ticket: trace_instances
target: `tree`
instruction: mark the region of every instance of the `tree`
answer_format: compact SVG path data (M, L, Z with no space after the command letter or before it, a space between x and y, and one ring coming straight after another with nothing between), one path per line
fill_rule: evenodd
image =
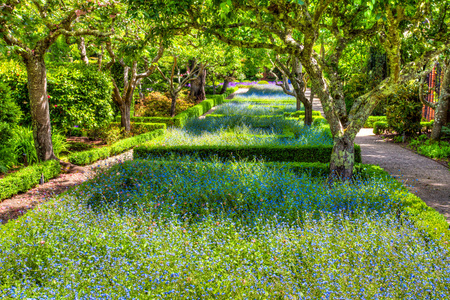
M109 34L88 28L82 23L89 20L90 16L94 14L108 23L108 14L103 13L109 8L92 2L65 1L30 1L8 0L0 5L0 38L6 46L2 50L11 51L20 56L26 67L28 79L28 87L31 109L33 134L38 160L45 161L51 159L57 159L54 154L51 136L51 127L47 89L47 81L45 59L46 54L51 45L62 35L69 36L81 36L88 35L105 36Z
M111 60L103 68L111 70L111 78L113 85L113 101L120 111L121 115L121 125L125 130L129 132L131 128L130 116L131 106L135 89L141 80L150 76L157 69L157 63L164 53L164 37L156 35L152 23L145 19L137 12L133 12L134 17L131 19L126 7L121 7L121 11L114 15L115 35L110 37L105 43L107 51ZM150 62L150 57L153 57Z
M312 106L313 96L309 100L305 95L306 84L301 64L297 58L290 55L285 62L281 59L279 55L276 55L274 60L273 65L279 69L283 76L283 84L276 84L282 87L283 91L287 94L296 97L296 109L300 110L302 102L305 109L305 115L304 124L310 126L312 123ZM289 85L286 79L290 80L293 87L292 92L289 88ZM278 78L275 73L271 72L276 79L278 82Z
M178 67L177 56L173 55L173 63L171 71L169 77L165 75L163 71L158 67L157 68L159 72L164 79L169 85L169 92L171 99L171 108L170 113L173 118L175 115L176 103L179 94L184 86L190 82L198 80L198 77L202 76L204 69L207 65L198 63L194 60L190 70L182 78L178 75L179 80L177 85L174 80L176 73L175 75L175 71Z
M247 1L233 0L206 0L202 2L183 0L179 8L174 1L164 0L139 1L154 11L156 4L164 4L167 15L163 13L161 18L168 18L176 12L176 16L188 24L233 46L257 49L269 49L280 55L287 55L297 58L308 75L314 90L319 97L333 136L333 148L330 164L330 176L345 179L352 178L354 162L354 139L370 114L379 102L393 94L400 85L412 80L416 80L429 70L431 62L444 50L448 48L449 39L439 45L426 40L427 47L423 47L415 60L404 64L396 64L401 54L398 50L398 40L404 38L403 33L420 28L428 9L429 1L411 1L407 3L394 0L379 1L378 7L374 7L372 1L333 1L327 0L297 1L275 0L265 1L251 0ZM346 110L345 100L342 90L342 76L339 71L340 57L344 48L371 31L384 37L383 43L392 56L391 65L391 75L370 91L355 100L348 114ZM320 55L316 47L322 36L330 38L331 46ZM437 7L443 7L440 1L431 3ZM417 6L421 11L410 16ZM384 12L382 7L387 8L391 11ZM334 25L338 27L337 31L333 29Z
M385 80L372 90L356 100L348 114L345 108L345 100L341 91L342 79L339 73L339 61L341 50L365 32L378 29L372 22L359 23L363 16L369 21L375 22L376 18L370 3L347 1L334 2L325 0L311 1L287 1L277 0L266 2L233 0L226 2L214 3L218 9L211 13L211 20L204 22L206 12L201 5L191 9L191 21L193 25L229 44L242 47L271 49L280 55L285 54L298 58L309 76L313 87L320 99L333 136L334 142L330 165L331 177L351 178L354 164L354 139L370 114L379 101L395 92L395 87L422 75L425 68L429 68L429 62L448 45L424 50L417 60L400 68L401 72ZM332 21L331 25L338 25L338 32L333 32L333 47L329 47L328 52L322 57L314 50L318 40L324 33L324 21ZM399 35L388 35L387 39L394 39L391 44L395 45L395 40ZM323 63L325 55L330 63ZM400 26L403 22L398 22L393 25Z

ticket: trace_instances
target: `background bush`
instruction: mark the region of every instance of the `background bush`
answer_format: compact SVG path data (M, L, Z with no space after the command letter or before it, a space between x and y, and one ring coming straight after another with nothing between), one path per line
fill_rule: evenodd
M48 92L50 107L50 115L52 126L64 131L65 132L77 125L85 128L100 127L109 123L114 117L113 109L111 80L107 75L97 71L95 66L89 66L73 63L65 63L63 64L53 64L48 65L47 75L48 83ZM11 88L11 96L18 105L24 114L22 121L23 125L30 126L31 122L30 106L27 87L27 80L26 71L24 67L15 62L4 62L0 64L0 80L6 83Z
M15 128L21 119L22 113L18 105L16 104L11 96L11 92L9 86L4 83L0 81L0 172L4 173L13 166L16 160L16 156L12 148L12 140Z
M135 105L135 116L148 117L170 117L171 99L166 95L159 92L150 92L144 99L140 99ZM188 90L183 90L177 100L175 114L177 114L195 105L195 102L190 100L188 96Z
M401 86L392 97L388 100L388 104L386 108L386 116L389 127L391 128L399 134L405 133L407 136L416 135L420 131L421 127L420 123L422 114L422 104L419 99L418 94L418 86L411 84L406 86Z

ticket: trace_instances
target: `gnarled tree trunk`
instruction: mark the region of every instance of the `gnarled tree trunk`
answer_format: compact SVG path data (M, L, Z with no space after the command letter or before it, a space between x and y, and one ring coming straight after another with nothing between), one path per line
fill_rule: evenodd
M229 80L227 79L225 79L223 83L222 89L221 90L219 94L223 94L225 93L227 89L229 84Z
M191 81L190 84L191 84L190 91L190 98L194 99L196 102L200 102L206 99L205 87L206 83L206 69L202 67L198 71L199 73L196 79Z
M311 126L313 121L312 118L312 103L306 102L304 102L305 109L305 113L304 124L310 126Z
M439 141L441 136L442 127L449 121L447 118L450 113L450 104L449 106L450 98L450 66L447 65L445 70L442 84L442 88L438 103L436 104L435 117L431 135L431 140Z
M171 106L170 113L171 117L174 117L175 115L176 109L176 105L177 95L172 94L171 97Z
M348 136L344 134L343 136L338 136L334 138L333 148L331 156L330 167L330 178L346 179L350 179L353 174L353 167L355 162L354 149L354 139L352 139Z
M131 129L131 120L130 122L131 117L130 113L131 109L131 103L127 103L125 102L119 107L121 114L121 127L123 127L128 133Z
M78 48L80 52L81 59L86 65L90 63L89 62L86 51L85 40L83 36L82 38L81 36L80 41L78 45Z
M28 78L28 88L30 101L32 121L33 134L35 146L37 152L37 156L40 161L46 161L52 159L57 159L53 151L51 128L47 87L46 68L43 56L33 55L24 60L26 66Z

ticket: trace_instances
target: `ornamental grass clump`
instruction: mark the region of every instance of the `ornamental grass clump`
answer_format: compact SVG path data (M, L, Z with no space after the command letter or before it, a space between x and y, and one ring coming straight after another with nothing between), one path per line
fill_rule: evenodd
M66 298L142 299L147 298L197 299L213 298L220 299L240 298L259 299L426 299L444 299L450 297L450 261L448 249L416 228L408 219L388 213L401 202L404 191L388 179L374 178L352 184L329 186L323 179L313 179L307 175L294 175L279 169L269 169L262 163L199 164L133 161L120 164L61 197L0 228L0 296L7 298L61 299Z

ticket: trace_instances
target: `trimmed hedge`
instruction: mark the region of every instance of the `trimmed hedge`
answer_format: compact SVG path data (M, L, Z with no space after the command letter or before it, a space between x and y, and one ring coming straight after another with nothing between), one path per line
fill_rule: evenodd
M327 125L329 124L327 120L323 117L319 116L315 117L313 117L313 119L312 126L316 126Z
M70 154L68 158L70 162L76 165L86 165L94 162L98 160L104 159L117 154L121 153L134 147L140 144L151 140L156 137L163 135L165 131L164 129L158 129L151 132L146 133L119 141L110 146L106 147L98 148L86 151L74 153Z
M55 160L46 161L35 165L28 166L16 172L6 176L0 180L0 200L8 198L20 192L25 192L29 190L39 184L41 178L41 174L45 175L44 176L44 181L46 182L53 178L57 177L61 172L60 162Z
M134 149L134 159L144 159L151 155L156 157L165 158L171 157L174 154L180 156L197 156L202 159L218 158L223 161L238 159L248 159L261 158L267 161L298 162L317 162L328 163L330 160L333 146L327 146L322 145L318 146L229 146L172 146L168 147L152 146L140 146ZM361 163L361 149L359 145L355 145L355 163Z
M294 118L303 117L303 119L305 115L305 111L301 110L293 112L285 112L284 115L286 117L290 117ZM320 118L321 114L320 111L312 111L312 116L319 116Z
M387 120L386 116L369 116L364 125L364 128L374 128L374 123L377 122L387 122Z
M215 113L204 116L207 118L222 117L232 117L236 116L250 118L277 118L282 119L282 116L280 115L240 115L226 114L228 115L222 114L213 114Z
M389 125L387 121L378 121L374 123L373 124L373 133L377 135L379 135L388 132L392 132L393 130ZM429 131L431 130L433 126L434 120L433 120L429 122L420 122L420 130L423 131Z
M140 123L163 123L169 126L184 127L186 121L190 118L198 117L202 115L208 111L213 107L224 103L224 95L211 95L206 99L202 101L198 104L180 113L174 117L130 117L131 122ZM120 122L120 117L116 117L116 122Z
M224 95L224 98L226 98L237 91L238 89L239 91L239 87L229 87L223 95Z
M384 133L389 130L389 126L387 122L385 121L378 121L374 123L373 124L373 132L376 136L377 135Z
M134 132L136 131L144 133L144 132L148 132L159 129L164 129L164 131L167 127L168 126L164 123L154 123L136 122L131 122L131 131ZM112 122L111 125L120 127L121 122Z

